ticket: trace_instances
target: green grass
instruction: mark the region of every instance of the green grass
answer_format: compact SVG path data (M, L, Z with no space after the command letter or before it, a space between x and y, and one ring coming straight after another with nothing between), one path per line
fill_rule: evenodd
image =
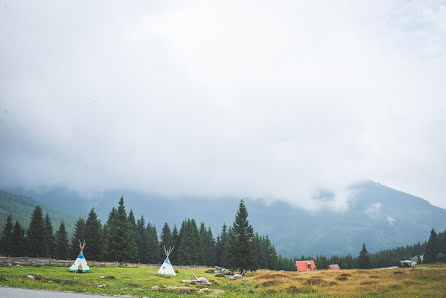
M430 264L423 264L417 265L417 267L426 268L446 268L446 263L440 262L436 262L438 263Z
M164 288L169 286L190 287L197 290L206 287L197 285L193 285L181 282L182 280L191 279L193 271L197 277L203 276L212 282L211 286L206 286L207 288L224 290L227 296L252 296L255 283L249 280L237 281L231 281L226 277L217 277L212 273L205 273L203 269L197 269L179 270L178 276L173 277L156 275L158 268L107 268L91 267L91 272L82 274L69 272L67 268L61 267L45 266L47 267L0 267L0 286L5 286L23 288L31 288L101 294L143 296L176 296L170 293ZM151 286L161 286L161 291L152 291ZM37 279L33 281L27 278L28 273L34 275Z
M168 286L189 287L177 293L193 292L196 297L196 292L205 286L192 285L180 282L185 279L190 279L193 271L197 277L206 277L212 284L205 287L214 290L223 290L220 295L226 297L290 296L297 295L324 297L328 297L340 295L345 296L363 297L374 296L404 297L427 296L433 297L446 296L446 264L418 266L414 268L385 270L344 270L334 271L326 270L307 272L284 272L261 270L254 273L248 273L247 278L232 281L226 277L216 277L214 273L206 273L204 269L180 269L176 277L160 276L156 274L158 268L116 268L90 267L92 272L82 274L69 272L63 267L0 267L0 286L54 290L97 294L120 295L130 295L138 297L169 297L178 296ZM28 273L37 277L34 281L27 279ZM151 286L160 286L159 291L151 290ZM342 279L343 275L348 277Z

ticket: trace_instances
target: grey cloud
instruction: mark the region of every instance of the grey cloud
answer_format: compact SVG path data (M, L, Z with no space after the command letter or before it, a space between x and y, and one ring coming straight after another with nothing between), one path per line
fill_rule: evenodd
M79 191L90 191L124 187L170 195L247 196L286 200L308 208L315 208L321 204L340 209L350 195L347 186L358 180L371 179L422 197L442 207L446 207L444 193L446 140L439 131L445 126L445 87L442 77L446 64L445 6L439 2L430 3L379 1L369 4L348 1L340 5L328 2L210 2L148 4L68 1L61 3L41 1L9 1L0 11L0 111L7 110L0 121L0 179L4 185L25 184L30 187L41 185L63 184ZM310 200L321 189L334 193L334 199L324 203Z

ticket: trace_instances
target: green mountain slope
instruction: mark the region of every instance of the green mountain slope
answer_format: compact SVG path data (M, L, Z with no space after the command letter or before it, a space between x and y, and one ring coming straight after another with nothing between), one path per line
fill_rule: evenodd
M371 252L422 242L428 239L432 228L443 232L446 228L446 210L432 205L423 199L371 181L365 181L351 186L354 195L349 202L347 210L336 212L328 207L312 212L282 201L267 202L260 199L245 198L249 214L249 220L256 232L268 235L279 253L289 257L305 255L357 255L365 241L367 249ZM112 207L116 205L120 197L124 196L127 210L133 209L137 219L143 214L145 219L156 226L159 232L166 221L170 226L179 225L184 218L193 218L198 222L203 221L213 229L214 236L220 233L223 223L232 224L240 198L231 197L218 199L212 199L204 197L169 197L126 190L112 190L99 193L93 198L62 188L50 188L39 191L27 191L23 189L9 189L14 193L31 196L43 205L62 210L75 216L81 215L86 217L90 207L94 206L103 223L107 218ZM332 200L328 192L325 197L316 199Z
M33 209L38 203L31 198L26 196L16 195L0 190L0 231L3 231L7 216L11 214L14 223L17 219L26 229L28 228ZM76 220L75 216L40 205L42 206L44 216L48 213L52 221L55 231L63 220L70 236L73 232Z

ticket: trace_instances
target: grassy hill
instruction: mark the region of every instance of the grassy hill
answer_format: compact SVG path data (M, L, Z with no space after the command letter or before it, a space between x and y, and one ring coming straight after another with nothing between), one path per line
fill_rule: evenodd
M24 227L28 228L33 209L38 203L31 198L26 196L16 195L0 190L0 231L3 231L7 216L11 214L14 223L17 219ZM75 216L40 205L42 206L44 216L48 213L52 221L55 231L63 220L70 236L72 234L76 220Z

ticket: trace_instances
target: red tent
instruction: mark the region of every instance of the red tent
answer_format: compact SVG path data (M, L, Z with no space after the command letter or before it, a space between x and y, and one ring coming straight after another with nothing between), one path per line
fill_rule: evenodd
M304 271L315 270L316 268L315 264L313 260L309 260L305 261L296 261L296 263L297 271L300 272Z
M340 268L338 264L331 264L333 265L329 265L329 269L332 270L340 270Z

